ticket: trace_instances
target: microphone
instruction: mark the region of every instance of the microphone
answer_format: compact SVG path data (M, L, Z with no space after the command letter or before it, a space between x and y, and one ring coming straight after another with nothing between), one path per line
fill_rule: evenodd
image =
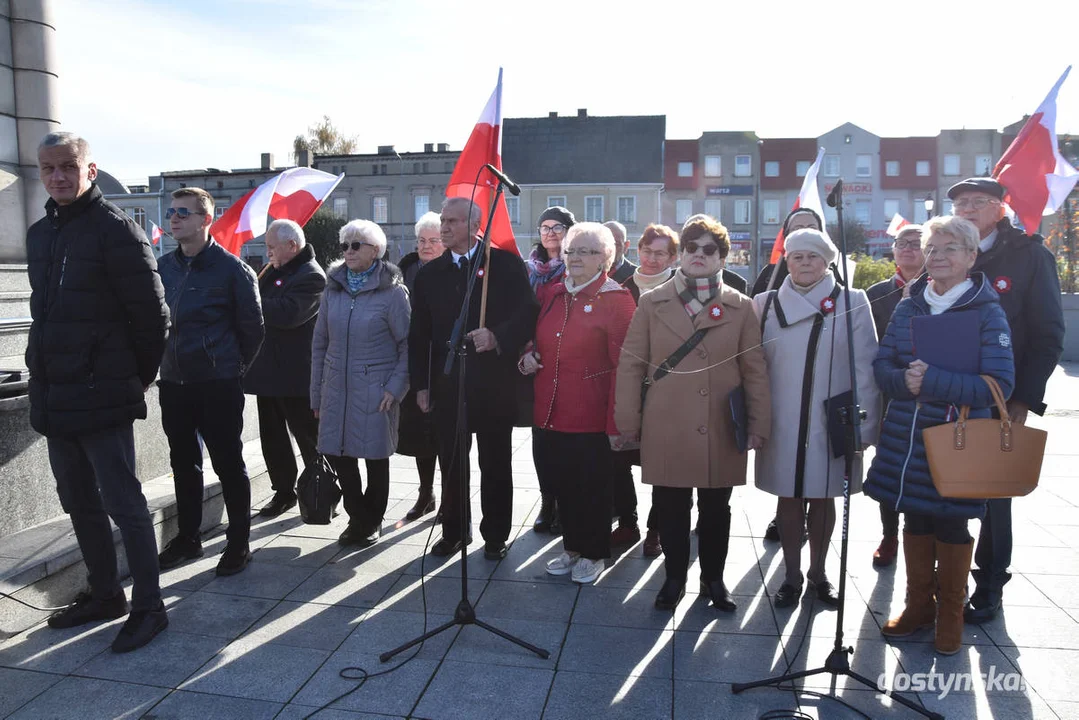
M836 180L836 182L831 191L828 195L826 200L828 207L836 207L840 196L841 196L843 187L843 182L841 178Z
M485 167L488 170L499 179L506 188L513 196L519 196L521 191L518 185L508 178L503 172L496 168L491 164L486 164Z

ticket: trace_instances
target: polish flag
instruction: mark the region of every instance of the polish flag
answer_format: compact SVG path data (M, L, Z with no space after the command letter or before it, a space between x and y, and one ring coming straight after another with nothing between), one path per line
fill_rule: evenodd
M887 235L893 237L897 237L901 229L911 224L910 222L897 213L893 215L893 217L886 231Z
M151 234L150 239L153 247L157 247L159 246L164 233L160 227L151 221L149 221L151 229Z
M343 174L337 176L307 167L299 167L286 170L244 195L210 226L210 233L221 246L238 257L241 246L248 241L264 234L268 225L267 216L277 219L291 219L302 226L308 221L343 178Z
M824 147L820 147L815 161L805 175L799 195L792 207L791 211L801 208L809 208L816 212L823 222L825 217L817 185L817 180L819 169L825 152ZM781 228L774 243L770 263L777 264L784 255L784 236Z
M1025 230L1032 234L1037 231L1042 216L1052 214L1060 207L1079 179L1079 172L1066 161L1059 152L1055 130L1056 118L1056 98L1059 90L1071 70L1069 66L1002 156L993 171L993 177L1007 189L1003 200L1014 210Z
M502 112L502 70L500 67L497 84L460 155L446 189L445 196L471 198L480 208L482 215L480 233L487 221L496 188L497 179L482 167L488 163L501 170ZM501 197L495 211L490 234L492 246L520 255L513 233L504 197Z

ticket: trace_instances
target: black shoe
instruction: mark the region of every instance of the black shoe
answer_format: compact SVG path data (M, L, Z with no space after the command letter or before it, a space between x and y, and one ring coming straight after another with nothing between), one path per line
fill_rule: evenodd
M563 531L560 518L560 513L556 507L550 523L548 532L553 536L559 536L563 534Z
M779 542L780 540L779 532L776 518L773 518L767 526L763 539L770 542Z
M200 540L178 536L166 544L165 548L158 556L160 570L167 570L183 564L189 561L203 557L204 551Z
M244 570L250 559L250 552L248 546L243 546L227 545L217 566L216 573L219 576L228 576L236 574Z
M507 545L503 542L485 543L484 554L485 559L495 561L505 558L507 553Z
M685 581L678 581L667 578L655 599L654 605L656 609L663 610L674 610L685 594Z
M370 547L376 544L380 538L381 532L381 526L377 525L358 541L357 545L361 548L365 548Z
M539 533L549 533L557 511L557 502L553 493L541 493L541 507L533 527L534 532Z
M796 587L786 582L781 585L773 600L773 606L776 608L786 608L794 606L799 600L801 596L801 586Z
M372 533L357 523L350 523L338 538L338 543L343 546L369 546L364 544ZM376 535L375 542L378 539Z
M419 493L417 500L413 507L407 512L405 518L409 521L414 521L427 514L435 510L435 502L433 492L430 488L421 487Z
M996 618L1002 607L1001 598L999 594L994 597L987 593L980 596L977 589L964 608L964 622L971 624L980 624L992 622Z
M807 582L806 595L808 597L812 595L825 606L834 609L839 607L839 597L833 585L828 580L824 580L816 583L812 581Z
M275 493L270 502L259 511L259 516L269 518L273 518L278 516L297 505L297 499L294 493L279 492Z
M88 592L80 592L76 596L72 604L50 616L47 621L49 627L56 629L62 629L74 627L92 622L117 619L128 613L129 608L125 595L121 592L107 600L95 600Z
M458 552L461 550L463 544L461 540L452 541L444 537L431 546L430 554L436 557L446 557Z
M701 581L700 588L700 595L711 599L713 608L725 612L733 612L738 608L732 600L726 587L721 579L708 582Z
M168 620L164 604L160 603L157 609L150 611L132 611L110 647L114 653L126 653L139 648L149 643L154 637L168 626Z

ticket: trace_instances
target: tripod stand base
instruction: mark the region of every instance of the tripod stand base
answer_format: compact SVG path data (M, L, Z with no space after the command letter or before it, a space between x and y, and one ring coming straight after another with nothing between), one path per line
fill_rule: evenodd
M548 659L550 655L549 651L537 647L506 632L478 619L473 606L467 599L462 599L456 608L454 618L448 622L394 649L379 655L380 662L387 662L398 654L423 642L455 626L475 625L532 652L542 659Z
M865 677L851 670L848 656L854 652L852 647L835 647L827 658L823 667L801 671L767 679L745 683L736 683L732 685L732 693L736 694L745 690L761 687L777 685L788 681L792 681L825 673L835 676L845 676L875 690L880 691L876 683ZM891 698L902 705L931 720L945 720L943 715L930 711L899 694L893 693L887 693Z

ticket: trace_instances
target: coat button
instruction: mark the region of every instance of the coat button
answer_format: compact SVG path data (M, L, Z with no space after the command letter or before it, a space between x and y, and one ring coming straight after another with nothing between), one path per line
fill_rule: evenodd
M556 337L560 337L561 335L561 333L560 332L556 332Z
M698 427L698 432L703 435L707 433L707 427L702 425L703 426Z
M708 389L704 388L701 388L698 393L702 396L707 396L709 393Z

